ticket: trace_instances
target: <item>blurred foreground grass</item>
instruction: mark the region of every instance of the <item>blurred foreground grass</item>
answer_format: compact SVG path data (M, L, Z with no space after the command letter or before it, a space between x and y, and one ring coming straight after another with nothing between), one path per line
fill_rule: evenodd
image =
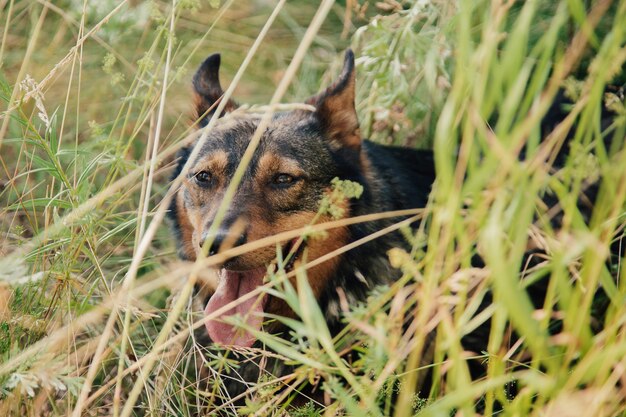
M338 350L357 345L363 356L349 366L324 349L323 333L293 329L307 336L306 343L290 343L282 354L302 365L287 386L322 379L328 402L289 410L296 415L462 415L482 414L556 416L624 414L626 288L620 260L609 258L609 246L622 245L625 224L626 172L624 96L605 94L605 85L623 85L626 54L626 1L464 2L431 1L334 4L315 39L284 101L302 100L332 79L346 45L356 49L359 90L357 100L363 133L380 142L435 148L439 176L423 227L408 234L414 251L392 253L393 263L405 273L406 286L375 289L369 302L348 313L349 333L335 341ZM157 229L144 257L135 255L166 190L172 155L189 133L191 108L190 79L197 64L211 52L222 52L222 83L227 86L276 5L265 1L90 2L0 1L2 29L0 97L3 103L0 125L0 415L123 415L123 409L138 415L188 415L212 394L195 387L197 349L182 349L194 319L190 302L170 331L162 332L185 275L165 224ZM274 92L318 5L298 0L283 6L234 94L240 103L265 103ZM571 116L540 146L539 122L562 87L575 95ZM259 415L280 414L283 384L265 377L253 390L254 397L241 412ZM588 222L577 203L579 192L601 178L598 202ZM523 288L539 279L550 279L549 295L542 309L533 308ZM464 352L460 339L483 327L486 352ZM608 311L598 320L592 299L600 286L609 298ZM563 167L551 167L564 136L574 138ZM487 377L474 382L469 376L470 355L487 366ZM602 105L609 105L617 113L608 129L599 129ZM216 372L233 362L217 350L207 359ZM553 229L554 208L543 203L548 195L562 211L561 227ZM523 255L528 248L540 248L542 257L529 268ZM302 326L324 326L313 307ZM134 259L140 261L130 284L122 284ZM125 400L134 386L141 388L135 407ZM433 389L423 393L418 386L428 376ZM301 358L312 357L325 368L314 369ZM551 317L560 320L562 330L550 332ZM521 337L519 344L507 342L513 328ZM404 317L411 317L415 325L403 334ZM482 268L471 261L478 253L485 260ZM154 345L161 331L166 344ZM150 169L153 155L160 161ZM145 365L156 358L154 369Z

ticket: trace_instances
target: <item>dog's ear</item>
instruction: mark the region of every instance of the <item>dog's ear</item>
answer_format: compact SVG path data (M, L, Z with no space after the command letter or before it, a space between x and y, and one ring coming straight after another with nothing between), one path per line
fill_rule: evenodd
M204 125L214 112L224 94L219 80L220 54L212 54L199 67L193 78L193 85L196 98L196 117L201 120L201 124ZM236 102L229 100L220 117L225 113L232 111L237 108Z
M340 146L360 150L362 140L360 135L359 124L355 106L355 62L353 50L347 49L345 56L343 69L337 81L320 94L310 98L306 102L316 108L315 115L320 122L328 138L334 143Z

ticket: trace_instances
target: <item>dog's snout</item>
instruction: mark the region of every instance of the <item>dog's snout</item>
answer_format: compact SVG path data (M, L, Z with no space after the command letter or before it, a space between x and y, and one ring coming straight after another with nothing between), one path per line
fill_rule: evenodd
M201 250L205 244L205 241L208 246L207 251L208 256L211 256L223 251L236 247L244 245L247 241L247 237L246 233L235 233L231 230L221 230L216 233L211 235L207 233L203 234L201 241L199 242Z

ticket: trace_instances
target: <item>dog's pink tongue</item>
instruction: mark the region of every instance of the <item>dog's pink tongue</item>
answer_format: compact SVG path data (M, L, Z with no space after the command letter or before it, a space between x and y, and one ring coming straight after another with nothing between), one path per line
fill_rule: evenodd
M251 347L255 340L253 335L242 329L225 322L223 319L237 314L244 318L246 324L255 329L260 329L262 324L263 302L256 297L252 297L247 300L239 303L234 307L222 313L214 319L207 322L206 327L210 336L213 341L223 345L231 345L243 347ZM266 271L262 268L254 271L238 272L222 270L219 283L215 293L211 297L205 309L205 314L210 314L250 292L263 284L263 278Z

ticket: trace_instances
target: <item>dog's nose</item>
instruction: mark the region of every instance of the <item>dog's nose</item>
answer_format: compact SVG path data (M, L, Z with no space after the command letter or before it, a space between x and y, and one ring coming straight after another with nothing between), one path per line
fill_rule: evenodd
M203 234L201 241L199 243L201 249L202 249L206 241L210 239L211 241L207 252L208 256L214 255L221 251L224 251L236 247L241 246L246 243L247 238L246 233L239 233L235 234L228 230L220 230L210 238L208 233Z

